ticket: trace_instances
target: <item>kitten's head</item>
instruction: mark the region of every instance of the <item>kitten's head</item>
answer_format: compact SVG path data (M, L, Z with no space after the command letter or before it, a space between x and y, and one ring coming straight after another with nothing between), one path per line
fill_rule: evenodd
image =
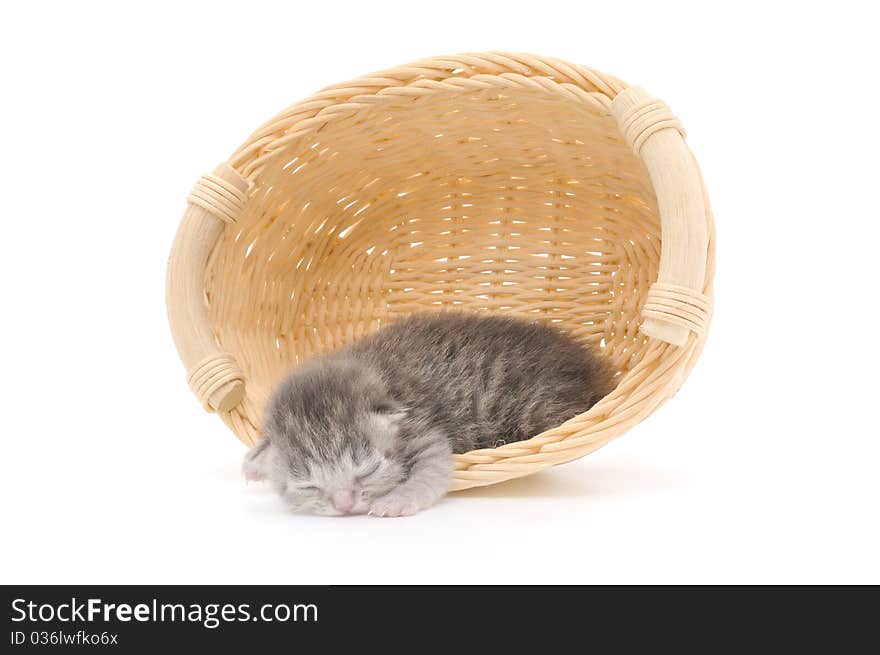
M404 467L394 458L398 432L407 415L405 409L389 399L384 383L367 364L354 359L336 358L306 365L294 371L280 386L268 406L264 428L265 438L246 455L242 471L248 479L268 479L293 510L328 515L366 513L373 499L384 495L405 479Z

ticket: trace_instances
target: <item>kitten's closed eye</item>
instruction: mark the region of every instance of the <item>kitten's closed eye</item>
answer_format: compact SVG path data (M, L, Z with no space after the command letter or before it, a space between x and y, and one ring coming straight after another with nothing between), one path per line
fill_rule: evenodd
M357 475L355 479L359 482L362 482L377 472L380 466L380 462L376 462L365 471Z

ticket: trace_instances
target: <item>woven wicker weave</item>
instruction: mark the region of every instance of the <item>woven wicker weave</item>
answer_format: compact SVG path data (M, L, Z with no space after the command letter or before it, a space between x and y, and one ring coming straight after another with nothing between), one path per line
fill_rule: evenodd
M601 349L621 374L616 389L591 410L529 440L455 456L454 490L520 477L589 454L646 417L680 387L703 347L712 306L713 228L705 192L679 122L664 104L616 79L581 66L538 56L486 53L425 60L327 88L284 111L255 132L231 158L196 184L169 259L168 302L172 331L195 394L209 411L215 411L247 446L259 439L261 412L274 385L289 367L311 356L338 347L407 312L450 308L509 313L558 323L576 337Z

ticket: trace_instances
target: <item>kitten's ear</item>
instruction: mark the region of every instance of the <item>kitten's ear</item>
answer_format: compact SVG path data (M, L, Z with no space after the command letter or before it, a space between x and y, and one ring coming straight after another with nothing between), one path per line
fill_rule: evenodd
M275 455L275 450L268 438L264 438L246 454L242 464L242 471L246 480L251 481L257 481L265 479L268 475Z
M392 401L385 401L374 404L369 416L369 420L373 428L369 432L370 439L375 447L382 453L387 453L393 450L401 422L408 414L407 410L401 405Z
M397 402L390 400L375 402L372 408L373 418L379 425L385 427L388 431L397 428L400 421L404 419L408 414L407 409Z

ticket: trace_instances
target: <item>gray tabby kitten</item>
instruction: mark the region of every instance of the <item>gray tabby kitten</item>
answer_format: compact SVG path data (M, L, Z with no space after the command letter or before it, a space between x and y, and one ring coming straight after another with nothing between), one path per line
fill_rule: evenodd
M612 389L612 370L601 360L553 326L500 316L459 313L433 313L408 316L349 346L313 360L293 370L276 391L267 408L263 440L245 457L244 472L248 479L268 479L293 509L328 515L367 513L379 516L409 515L431 505L446 493L453 468L451 454L527 439L590 408Z

